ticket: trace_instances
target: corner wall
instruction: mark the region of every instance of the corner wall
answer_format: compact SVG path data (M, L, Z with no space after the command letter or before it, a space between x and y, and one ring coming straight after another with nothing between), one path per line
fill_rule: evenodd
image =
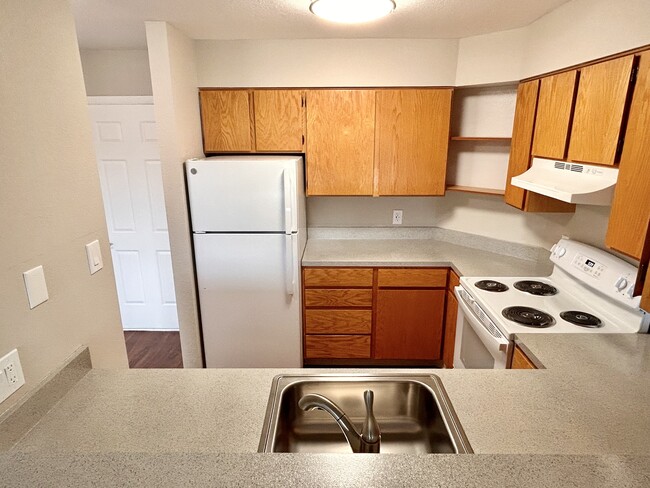
M0 179L0 227L2 231L0 248L0 356L17 347L27 383L0 406L0 415L30 392L52 371L59 367L80 346L88 344L94 366L102 368L128 367L115 286L97 167L95 159L80 60L73 19L68 0L6 0L0 3L0 44L2 48L0 86L0 150L3 167ZM28 306L22 272L43 264L50 299L32 310ZM96 239L100 240L105 268L90 276L84 245Z
M151 80L147 50L81 50L81 60L86 91L88 96L152 96Z
M176 28L164 22L145 22L152 80L155 111L159 135L162 169L173 270L176 293L180 335L184 367L189 368L201 367L203 363L202 356L189 220L186 196L183 164L186 159L203 156L197 88L196 69L193 42Z

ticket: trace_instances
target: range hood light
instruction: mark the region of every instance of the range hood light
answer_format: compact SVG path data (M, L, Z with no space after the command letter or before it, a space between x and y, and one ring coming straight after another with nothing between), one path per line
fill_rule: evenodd
M395 9L397 4L392 0L314 0L310 6L310 11L319 17L334 22L351 24L367 22L378 19L387 15Z

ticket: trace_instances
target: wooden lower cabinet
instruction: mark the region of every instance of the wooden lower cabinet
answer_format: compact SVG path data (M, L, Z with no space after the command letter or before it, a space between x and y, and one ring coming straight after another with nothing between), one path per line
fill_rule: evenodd
M515 346L511 367L511 369L538 369L527 356L523 352L518 346Z
M376 322L374 359L413 359L436 360L441 358L444 307L445 301L445 290L415 289L380 289L377 293L377 315Z
M353 365L375 364L436 365L442 366L446 347L452 347L451 353L453 357L453 336L450 343L445 331L445 315L450 313L446 306L449 268L346 268L304 267L303 272L304 357L306 365L330 364L345 365L347 360ZM452 272L454 284L459 279Z

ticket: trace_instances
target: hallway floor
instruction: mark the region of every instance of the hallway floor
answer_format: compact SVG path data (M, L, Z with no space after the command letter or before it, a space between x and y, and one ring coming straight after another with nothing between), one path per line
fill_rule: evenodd
M124 333L129 363L130 368L183 368L179 332L132 331L125 331Z

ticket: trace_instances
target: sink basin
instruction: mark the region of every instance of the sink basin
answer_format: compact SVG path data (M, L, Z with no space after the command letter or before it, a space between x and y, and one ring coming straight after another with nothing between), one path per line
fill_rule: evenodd
M273 381L258 452L305 453L353 453L337 424L329 414L319 410L305 412L298 407L298 401L305 394L316 393L325 396L340 406L359 431L365 417L363 394L366 389L374 390L374 413L381 430L381 453L473 453L471 448L439 378L434 375L330 375L318 374L305 376L289 375L276 376Z

